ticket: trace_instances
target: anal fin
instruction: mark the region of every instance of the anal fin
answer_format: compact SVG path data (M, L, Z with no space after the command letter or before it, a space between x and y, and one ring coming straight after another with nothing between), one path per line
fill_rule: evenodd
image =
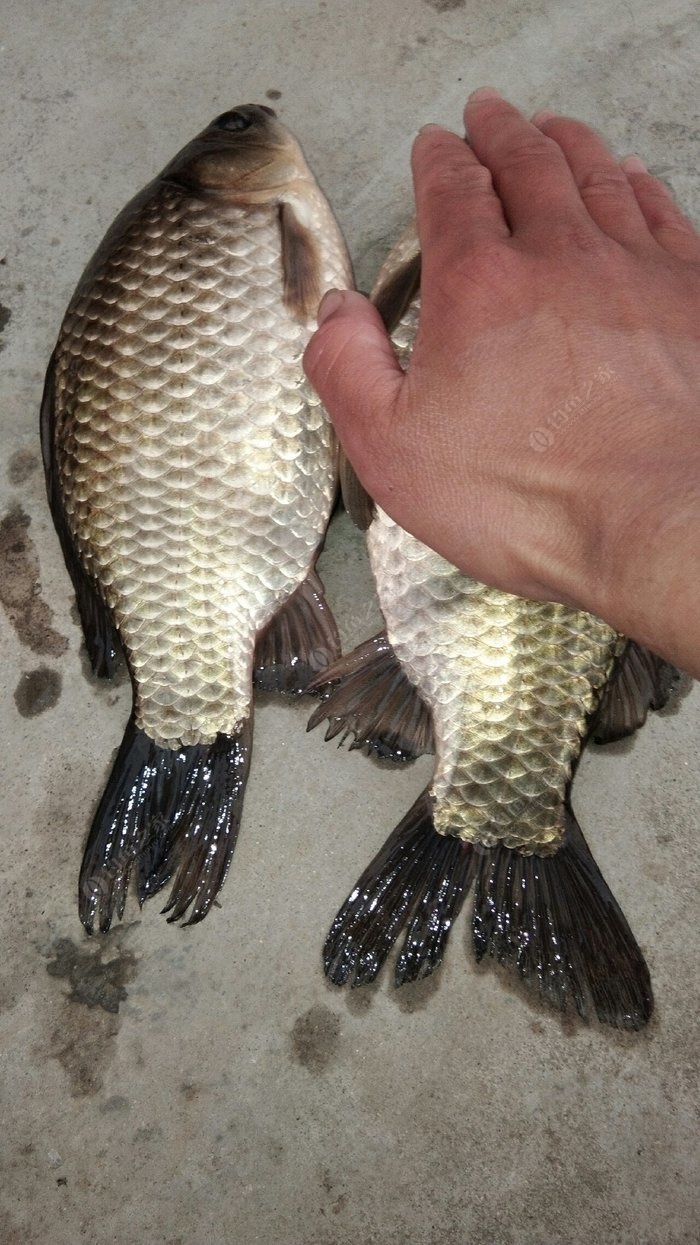
M351 749L362 749L383 759L406 761L434 750L431 712L403 670L385 633L380 633L359 646L316 677L307 690L325 697L310 718L307 729L311 730L324 720L329 722L325 738L329 740L341 735L340 744L350 735L354 736Z
M292 694L305 692L310 682L339 657L341 649L340 640L334 618L325 598L323 584L313 570L262 631L257 641L254 662L254 684L257 689Z

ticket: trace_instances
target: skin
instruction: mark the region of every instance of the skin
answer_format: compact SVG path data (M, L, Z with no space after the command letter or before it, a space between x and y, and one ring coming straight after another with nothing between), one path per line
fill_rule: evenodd
M464 114L468 141L437 126L426 126L415 140L412 157L418 228L423 257L420 326L408 372L402 372L377 312L361 294L334 291L327 295L304 359L307 373L332 417L344 448L365 488L391 517L470 576L521 596L554 600L591 612L700 678L700 237L665 189L636 156L618 163L596 132L576 120L541 112L530 122L490 87L471 95Z

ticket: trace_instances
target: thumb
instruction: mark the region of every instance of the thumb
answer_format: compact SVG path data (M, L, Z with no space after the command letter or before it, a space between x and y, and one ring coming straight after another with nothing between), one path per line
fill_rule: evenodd
M303 359L306 375L319 395L335 426L344 449L364 486L375 497L374 478L378 475L386 488L386 460L378 461L379 452L386 456L386 441L393 422L391 418L404 377L379 313L368 299L354 291L331 290L324 297L318 311L319 327L310 340Z

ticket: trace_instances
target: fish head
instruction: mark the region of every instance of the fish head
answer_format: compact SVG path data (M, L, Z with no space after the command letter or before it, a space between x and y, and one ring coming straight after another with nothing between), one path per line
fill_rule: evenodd
M265 105L245 104L221 114L177 154L160 175L160 180L179 184L192 193L218 197L224 201L239 204L267 203L284 197L295 183L307 181L312 177L297 140L278 119L274 111Z

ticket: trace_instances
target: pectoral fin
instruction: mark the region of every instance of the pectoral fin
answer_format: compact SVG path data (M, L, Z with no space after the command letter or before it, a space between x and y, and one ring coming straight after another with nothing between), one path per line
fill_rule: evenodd
M393 331L420 290L421 266L421 255L419 251L397 269L376 289L372 300L380 314L388 333Z
M339 474L342 498L345 508L356 525L362 530L366 530L370 525L374 516L374 502L359 480L341 446L339 454Z
M322 281L320 256L313 234L300 220L292 205L287 202L280 205L279 214L282 253L283 283L283 296L286 307L297 319L305 321L315 315L322 296Z

